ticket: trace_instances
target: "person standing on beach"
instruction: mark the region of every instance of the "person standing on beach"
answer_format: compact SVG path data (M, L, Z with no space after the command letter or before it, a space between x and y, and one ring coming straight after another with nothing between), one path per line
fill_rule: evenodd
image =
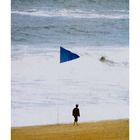
M74 121L73 125L76 125L74 124L78 125L78 117L80 117L80 111L78 107L80 105L76 104L76 107L73 109L72 114L74 117Z

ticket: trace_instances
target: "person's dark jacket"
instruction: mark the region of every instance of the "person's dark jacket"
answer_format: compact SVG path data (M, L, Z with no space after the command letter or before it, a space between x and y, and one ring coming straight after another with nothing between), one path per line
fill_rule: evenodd
M79 108L74 108L72 112L72 115L75 116L80 116L80 113Z

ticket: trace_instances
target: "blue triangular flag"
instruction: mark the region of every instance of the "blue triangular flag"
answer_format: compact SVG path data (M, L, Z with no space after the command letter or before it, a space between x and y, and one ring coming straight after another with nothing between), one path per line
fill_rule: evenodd
M66 48L60 47L60 63L61 63L73 60L79 58L80 56L70 51L65 49Z

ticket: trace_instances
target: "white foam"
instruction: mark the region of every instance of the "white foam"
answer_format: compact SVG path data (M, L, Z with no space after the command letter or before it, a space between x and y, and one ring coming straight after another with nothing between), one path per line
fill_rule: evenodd
M49 50L48 53L41 55L32 55L28 54L17 58L12 60L12 126L23 125L44 124L57 123L57 105L60 110L59 113L59 122L64 123L72 121L71 110L76 103L79 103L81 108L82 113L81 117L81 121L92 121L106 119L111 119L128 118L128 65L119 65L123 62L128 62L128 48L115 48L117 49L109 48L104 49L78 48L71 48L72 51L79 54L80 58L69 62L60 64L59 61L59 50L55 49ZM111 66L105 63L100 62L99 59L102 56L106 56L108 59L118 63L118 65L111 65Z
M50 17L60 17L75 18L98 18L113 19L128 19L128 12L116 11L111 11L111 13L104 14L106 13L104 12L100 13L94 10L88 11L76 10L72 10L62 9L64 10L48 11L50 10L42 11L31 10L29 11L12 11L12 14L17 14L24 15L35 16Z

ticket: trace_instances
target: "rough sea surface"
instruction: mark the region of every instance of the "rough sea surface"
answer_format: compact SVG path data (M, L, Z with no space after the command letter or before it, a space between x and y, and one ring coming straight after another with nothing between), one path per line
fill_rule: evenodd
M68 123L73 121L72 114L72 110L75 106L75 104L79 104L81 115L80 122L113 119L129 118L129 114L129 64L129 14L129 0L11 0L11 18L12 16L11 25L12 35L11 39L12 57L12 110L12 126L20 126L42 124ZM60 64L59 59L60 51L59 53L60 46L70 50L80 55L80 58L69 62ZM105 56L108 61L104 62L99 61L101 56Z

